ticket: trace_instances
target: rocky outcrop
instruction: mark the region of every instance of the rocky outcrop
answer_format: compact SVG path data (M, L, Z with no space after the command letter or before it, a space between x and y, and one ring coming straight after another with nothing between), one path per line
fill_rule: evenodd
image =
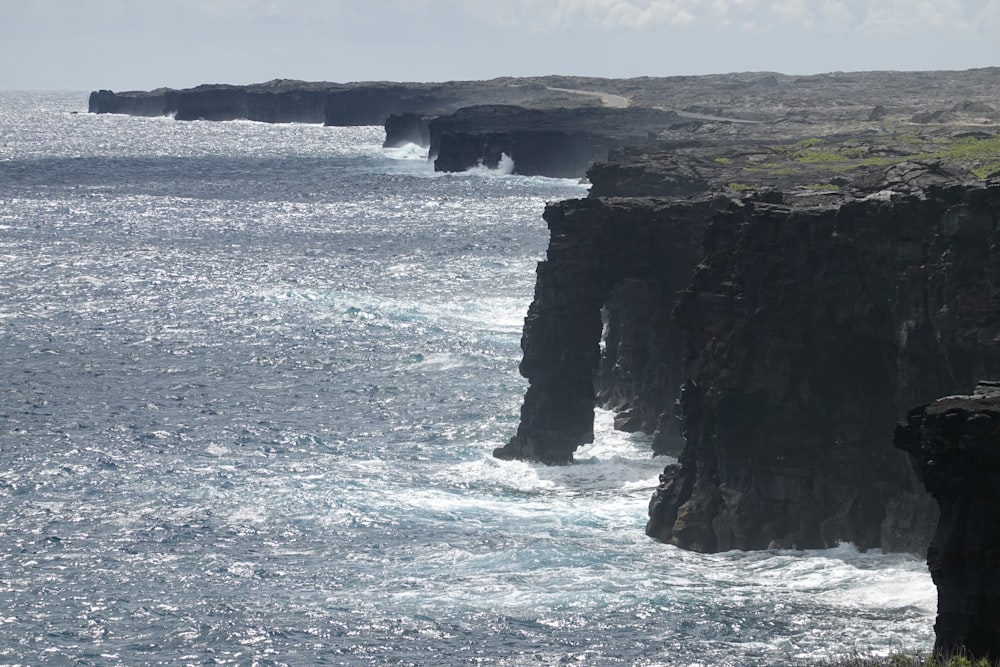
M383 147L398 147L410 144L426 147L430 146L429 122L432 119L422 114L408 113L391 114L384 124L386 135Z
M177 120L209 120L220 121L240 119L279 123L285 122L324 123L329 88L322 84L310 84L294 81L277 80L251 86L205 85L183 90L161 89L150 91L133 91L118 93L104 89L90 94L89 107L90 113L116 113L147 116L173 115Z
M110 90L103 89L90 93L88 108L90 113L111 113L150 117L165 116L175 112L177 106L176 97L177 91L165 89L150 91L135 91L116 93Z
M927 552L928 565L938 592L935 653L946 657L962 652L975 659L1000 657L1000 533L996 530L1000 522L1000 409L1000 382L981 382L971 396L950 396L912 410L905 424L898 425L894 441L896 446L908 452L921 480L940 508L940 519Z

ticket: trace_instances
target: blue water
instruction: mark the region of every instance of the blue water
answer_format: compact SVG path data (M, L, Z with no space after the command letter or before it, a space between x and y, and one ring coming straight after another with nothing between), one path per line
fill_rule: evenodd
M413 149L382 150L382 129L194 122L86 114L85 93L0 93L0 665L379 665L384 664L795 665L847 654L929 648L935 593L921 558L858 552L849 545L826 551L693 554L654 542L642 535L647 503L665 461L649 459L647 439L613 432L610 415L598 411L598 436L573 466L554 468L494 460L490 453L514 432L525 382L518 374L520 330L548 235L540 215L545 201L585 195L579 183L481 171L436 176Z

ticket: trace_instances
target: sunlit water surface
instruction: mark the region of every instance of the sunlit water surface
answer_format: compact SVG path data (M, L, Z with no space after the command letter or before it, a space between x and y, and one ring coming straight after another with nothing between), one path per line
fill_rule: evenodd
M520 329L548 236L540 215L545 201L585 195L579 183L482 171L436 176L413 149L382 150L382 129L196 122L87 115L85 94L0 92L0 663L106 665L543 664L792 665L860 652L925 648L932 642L934 591L920 558L859 552L848 545L825 551L692 554L653 542L642 535L647 503L664 461L650 459L645 439L613 432L608 414L598 413L598 436L573 466L553 468L494 460L489 453L513 434L525 382L518 374Z

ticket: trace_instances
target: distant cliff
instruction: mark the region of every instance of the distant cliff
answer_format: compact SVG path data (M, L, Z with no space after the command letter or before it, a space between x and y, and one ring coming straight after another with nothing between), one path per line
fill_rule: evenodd
M698 121L681 118L677 113L660 109L638 108L582 108L532 109L509 105L481 105L461 109L454 113L432 119L428 122L430 150L437 171L459 172L481 164L494 169L505 155L513 161L515 174L557 177L584 177L591 165L607 159L612 150L627 147L657 146L659 133L699 125Z
M207 84L188 89L116 92L105 90L91 92L88 109L92 113L114 113L147 116L171 115L180 120L208 120L221 121L239 119L280 123L287 122L320 123L333 126L382 125L392 114L409 113L428 115L449 114L462 107L480 104L507 104L545 108L599 105L599 101L591 96L569 93L555 87L563 77L551 77L542 79L497 79L486 81L431 83L366 82L349 84L280 80L243 86L216 84Z

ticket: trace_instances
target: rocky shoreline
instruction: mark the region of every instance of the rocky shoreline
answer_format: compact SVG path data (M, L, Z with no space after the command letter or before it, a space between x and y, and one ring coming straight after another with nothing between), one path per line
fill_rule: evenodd
M867 72L796 76L766 73L620 79L555 76L432 83L372 82L338 83L279 80L243 86L209 84L181 90L163 88L147 91L93 91L89 101L89 112L173 117L179 120L234 120L317 123L333 126L385 125L387 146L407 142L428 146L439 171L460 171L479 164L495 166L503 153L513 160L515 173L562 177L583 177L591 166L605 161L623 147L655 152L681 147L790 142L812 137L894 135L915 127L920 135L946 129L988 130L1000 121L1000 68L958 72Z
M621 80L554 77L467 82L330 84L277 80L265 84L119 93L94 91L91 112L340 125L385 123L388 144L410 141L427 145L438 170L458 171L511 158L518 173L560 176L588 175L592 185L588 199L553 204L545 212L552 236L525 325L521 371L529 380L519 428L497 457L570 463L575 448L593 438L593 406L614 408L619 428L653 432L655 453L676 455L651 503L648 534L667 542L702 551L780 546L819 547L850 540L860 547L918 550L930 534L934 511L902 459L884 446L895 420L911 405L949 394L997 373L997 183L1000 155L1000 68L956 72L868 72L796 77L765 73Z
M552 77L438 84L306 84L284 81L245 87L207 86L185 91L93 92L90 111L197 118L386 125L388 145L407 141L428 146L437 170L462 171L478 164L494 167L506 155L521 174L590 178L589 197L548 205L544 215L552 235L525 322L520 370L529 382L517 431L494 456L553 464L571 464L576 447L593 439L594 406L614 409L618 429L653 433L653 453L672 456L649 505L648 535L693 551L828 547L847 541L863 549L922 551L933 537L939 509L922 487L929 473L890 446L894 425L907 411L1000 375L1000 68L958 72L868 72L796 77L765 73L622 80ZM962 534L964 517L949 510L942 517L936 535Z

